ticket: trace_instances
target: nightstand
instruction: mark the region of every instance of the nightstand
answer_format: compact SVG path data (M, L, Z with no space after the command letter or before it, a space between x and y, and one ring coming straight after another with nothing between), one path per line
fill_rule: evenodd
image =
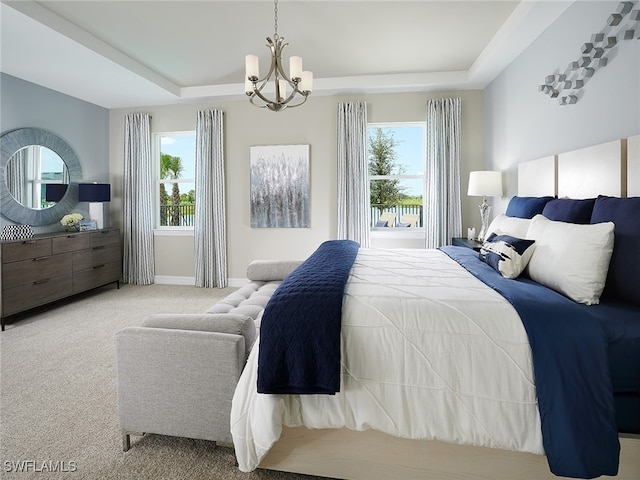
M460 246L469 248L479 252L481 245L482 247L482 243L475 240L469 240L463 237L455 237L451 239L454 246Z

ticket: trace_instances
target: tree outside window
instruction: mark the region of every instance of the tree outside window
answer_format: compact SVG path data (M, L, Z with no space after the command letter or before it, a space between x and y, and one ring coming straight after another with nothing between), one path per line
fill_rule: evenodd
M425 162L424 147L424 135L425 125L421 123L410 124L368 125L368 152L370 183L370 202L372 227L381 226L387 221L386 227L405 227L422 228L423 221L424 166Z
M181 132L156 134L158 179L158 194L157 225L161 227L192 227L195 214L195 132Z

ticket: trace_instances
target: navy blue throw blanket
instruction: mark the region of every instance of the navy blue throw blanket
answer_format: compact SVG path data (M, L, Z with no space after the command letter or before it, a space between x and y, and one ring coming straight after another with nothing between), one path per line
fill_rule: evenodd
M264 311L260 328L257 389L259 393L284 394L334 394L340 390L340 338L343 294L348 277L359 248L359 244L349 240L326 241L302 264L286 277L273 294Z
M504 278L485 263L479 261L477 252L461 247L442 247L441 250L509 301L519 314L527 333L531 347L539 410L542 424L543 444L551 472L559 476L579 478L593 478L603 475L617 475L620 448L616 423L614 399L608 365L607 345L610 340L606 332L606 310L575 303L565 297L526 278L511 280Z

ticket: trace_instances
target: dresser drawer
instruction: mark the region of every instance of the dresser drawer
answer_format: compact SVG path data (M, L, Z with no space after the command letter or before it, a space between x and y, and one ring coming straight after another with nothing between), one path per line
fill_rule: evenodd
M45 256L4 264L2 270L2 279L3 289L39 282L55 277L72 273L72 253L65 254Z
M78 293L90 289L111 283L119 281L121 274L121 266L119 262L106 263L86 270L73 272L73 289L74 293Z
M70 252L89 248L91 245L91 239L89 235L83 234L71 234L52 238L52 246L53 254Z
M98 266L107 263L120 261L120 245L110 245L108 246L102 246L76 252L73 253L73 271L75 272Z
M4 316L10 315L66 297L72 294L72 275L68 274L39 281L35 281L29 284L17 287L4 289L2 299Z
M104 230L100 231L91 233L91 246L96 247L110 245L120 245L120 235L119 230Z
M45 239L31 239L22 241L2 243L2 262L3 264L37 257L48 256L52 254L52 245L51 238L47 238Z

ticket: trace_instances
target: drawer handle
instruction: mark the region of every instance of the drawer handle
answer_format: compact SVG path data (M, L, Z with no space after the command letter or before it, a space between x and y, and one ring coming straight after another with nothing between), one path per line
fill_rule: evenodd
M25 240L27 241L23 241L22 244L35 244L36 242L36 240Z
M49 256L45 256L43 257L37 257L32 260L35 262L40 261L44 261L50 259L50 257Z
M98 250L103 249L106 247L104 246L97 246L92 248L94 249L92 250Z
M37 285L42 284L49 282L50 279L41 279L43 280L38 280L33 282L33 285Z
M67 235L67 238L76 238L77 236L78 235L73 235L73 234L71 235Z
M97 269L101 268L105 266L105 264L101 264L103 265L94 266L93 269Z

